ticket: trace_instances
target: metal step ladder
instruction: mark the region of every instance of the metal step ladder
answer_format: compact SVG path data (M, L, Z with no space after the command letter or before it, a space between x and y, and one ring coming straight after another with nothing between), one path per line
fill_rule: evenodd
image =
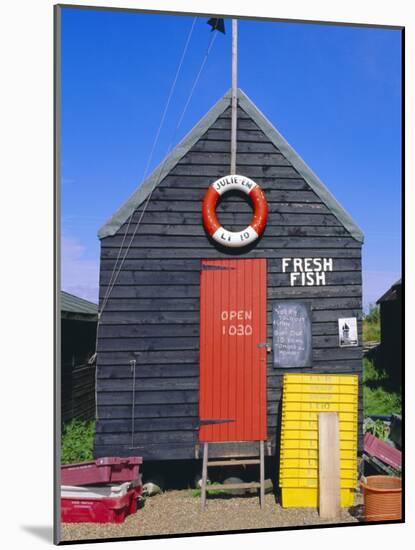
M202 473L201 494L201 510L205 511L207 491L215 491L219 489L246 489L259 488L260 505L261 509L264 507L265 487L265 481L264 476L265 472L264 463L264 441L259 441L259 458L249 458L216 460L208 461L209 443L204 442L203 453ZM241 465L251 465L256 463L260 468L259 482L251 482L236 484L229 483L210 485L207 484L208 474L208 468L221 466L226 467Z

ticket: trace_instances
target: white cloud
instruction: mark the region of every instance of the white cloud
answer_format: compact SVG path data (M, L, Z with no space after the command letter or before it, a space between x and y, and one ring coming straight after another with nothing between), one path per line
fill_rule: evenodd
M82 245L78 239L62 236L61 241L61 286L63 290L96 303L98 302L99 268L99 261L85 258L86 248Z

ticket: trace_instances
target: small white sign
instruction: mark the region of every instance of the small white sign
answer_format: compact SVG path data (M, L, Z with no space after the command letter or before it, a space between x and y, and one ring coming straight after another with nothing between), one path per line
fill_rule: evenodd
M349 347L358 346L358 342L357 321L356 316L351 318L338 318L339 342L339 347Z

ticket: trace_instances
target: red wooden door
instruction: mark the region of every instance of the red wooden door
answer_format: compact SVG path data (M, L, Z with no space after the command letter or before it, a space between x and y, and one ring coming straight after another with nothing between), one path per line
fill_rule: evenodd
M200 335L200 390L199 409L200 423L199 438L201 442L218 441L252 441L267 439L266 420L266 305L266 259L229 259L225 260L202 260L201 272Z

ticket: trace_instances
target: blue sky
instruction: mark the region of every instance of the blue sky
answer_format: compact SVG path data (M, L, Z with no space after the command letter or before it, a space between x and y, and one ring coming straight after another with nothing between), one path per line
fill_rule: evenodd
M399 30L243 20L239 24L239 67L238 84L318 175L364 231L363 264L363 299L365 307L376 300L401 274L401 35ZM129 196L142 180L152 145L193 17L63 8L62 13L62 145L61 186L62 208L62 289L97 302L99 265L99 244L97 230ZM211 38L206 18L200 17L197 21L172 101L151 164L151 169L164 157L172 139L176 144L230 87L230 20L226 21L227 35L218 34L182 124L175 135L174 129Z

